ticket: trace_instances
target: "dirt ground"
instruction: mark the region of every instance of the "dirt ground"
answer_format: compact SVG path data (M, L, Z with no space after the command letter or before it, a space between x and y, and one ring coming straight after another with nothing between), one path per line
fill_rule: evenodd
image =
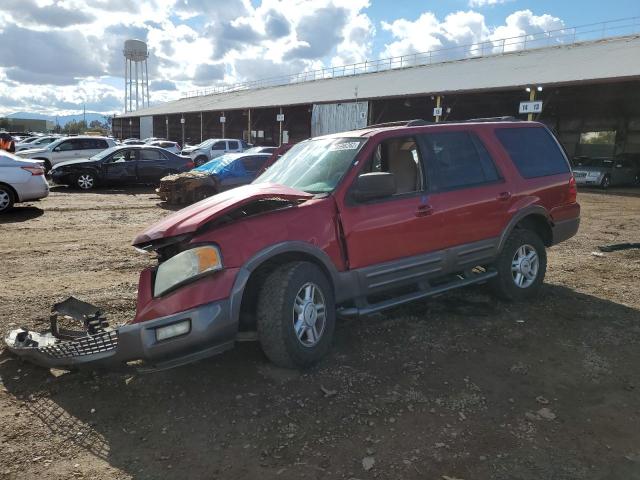
M539 299L529 304L505 304L494 299L481 287L455 292L368 318L339 322L332 356L309 372L281 370L268 364L257 343L243 343L224 355L170 371L143 375L132 373L55 373L17 360L4 350L0 355L0 478L32 479L147 479L170 478L209 479L531 479L640 479L640 249L593 255L599 244L640 240L640 190L623 192L580 192L583 214L580 235L550 250L547 282ZM113 324L125 321L133 316L138 273L150 260L129 246L136 232L167 214L151 190L103 191L83 193L58 189L42 202L20 207L0 219L0 332L19 326L45 328L51 304L73 294L105 308Z

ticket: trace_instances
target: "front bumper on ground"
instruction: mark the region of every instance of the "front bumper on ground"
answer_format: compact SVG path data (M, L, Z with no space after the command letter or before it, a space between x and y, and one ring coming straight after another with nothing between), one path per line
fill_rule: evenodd
M58 368L93 367L117 368L129 362L142 360L141 370L162 370L198 360L224 351L233 347L237 331L237 325L230 319L228 299L196 307L190 310L144 322L129 324L113 329L106 328L94 334L88 334L69 340L59 339L50 331L39 333L19 329L9 332L5 338L8 349L15 354L38 365ZM155 337L157 328L177 323L187 320L191 323L188 333L164 340L159 340ZM25 343L24 338L29 335L30 341Z

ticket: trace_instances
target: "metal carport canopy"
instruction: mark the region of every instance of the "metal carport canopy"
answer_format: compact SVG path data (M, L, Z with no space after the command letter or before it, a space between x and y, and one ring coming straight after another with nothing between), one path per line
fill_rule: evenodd
M433 93L442 94L517 87L527 85L557 85L606 80L628 80L640 77L640 36L628 36L591 42L507 53L503 54L394 70L248 90L186 98L165 103L118 116L123 118L153 115L164 115L206 111L222 111L266 107L273 107L347 101L355 101L355 91L357 87L359 100Z

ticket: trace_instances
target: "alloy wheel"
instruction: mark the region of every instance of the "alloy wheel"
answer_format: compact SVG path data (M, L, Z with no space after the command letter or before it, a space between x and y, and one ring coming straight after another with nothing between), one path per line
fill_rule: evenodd
M529 244L525 244L518 248L513 258L511 271L514 283L520 288L526 288L530 286L535 282L539 269L539 263L538 254L535 248Z
M326 305L324 295L318 286L310 282L302 286L295 297L293 309L293 325L296 337L302 345L309 348L317 345L322 337L325 329L326 321Z
M9 193L5 190L0 190L0 211L7 209L11 202L11 198Z
M93 188L94 184L94 179L92 175L88 174L82 174L78 177L77 182L78 186L82 189L88 190L89 189Z

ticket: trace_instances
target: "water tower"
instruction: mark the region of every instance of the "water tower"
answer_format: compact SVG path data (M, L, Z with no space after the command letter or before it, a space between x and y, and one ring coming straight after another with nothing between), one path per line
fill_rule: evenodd
M140 105L144 108L149 106L148 69L147 63L148 55L148 51L146 43L140 40L133 39L125 40L123 53L125 58L125 112L130 112L138 109Z

